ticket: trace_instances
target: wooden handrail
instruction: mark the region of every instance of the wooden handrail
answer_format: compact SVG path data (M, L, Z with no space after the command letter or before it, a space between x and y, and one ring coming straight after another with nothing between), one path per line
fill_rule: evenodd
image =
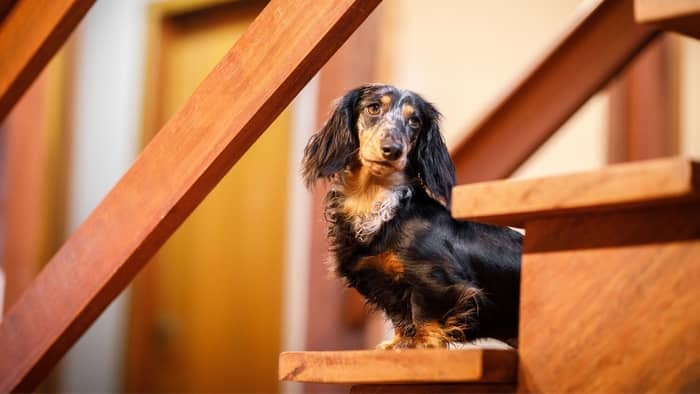
M18 0L14 4L8 5L7 14L0 22L0 78L0 122L4 118L44 67L62 45L96 0L55 0L38 2L30 0Z
M189 99L158 133L112 190L62 247L5 316L0 327L0 391L29 391L133 278L138 271L317 71L378 4L380 0L300 0L294 1L272 0Z
M670 1L648 0L635 0L635 18L638 23L646 23L653 24L662 29L675 31L695 38L700 40L700 2L693 0L680 0Z
M498 101L452 151L457 173L457 179L459 184L508 177L552 135L570 117L592 96L606 84L644 47L657 35L658 29L634 23L633 0L600 0L593 5L582 10L573 25L546 55L510 89L503 99Z

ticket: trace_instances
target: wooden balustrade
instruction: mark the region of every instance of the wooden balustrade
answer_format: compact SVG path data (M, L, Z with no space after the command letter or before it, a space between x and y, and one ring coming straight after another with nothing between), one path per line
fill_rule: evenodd
M63 44L69 35L87 12L95 0L55 0L45 1L19 0L11 4L7 4L4 11L5 15L0 24L0 64L0 121L3 119L48 62Z
M523 163L567 120L591 97L622 69L658 32L655 27L635 24L633 10L633 0L603 0L595 3L581 13L578 20L530 71L526 73L507 93L465 136L452 152L457 172L457 179L460 184L508 177Z
M138 271L317 71L378 4L380 0L301 0L294 2L273 0L188 100L161 130L107 196L68 240L4 317L0 329L0 391L27 391L32 389L64 353L132 279Z

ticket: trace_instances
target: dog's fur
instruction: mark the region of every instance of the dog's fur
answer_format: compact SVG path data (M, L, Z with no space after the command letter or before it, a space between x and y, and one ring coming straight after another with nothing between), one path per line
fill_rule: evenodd
M320 178L328 179L332 187L326 197L326 215L333 268L350 286L355 288L373 305L384 311L395 327L395 338L378 346L384 348L445 347L451 343L490 337L511 342L517 337L520 263L522 236L511 229L452 219L449 209L452 189L455 181L453 165L439 130L440 113L417 94L386 85L365 85L349 92L339 101L332 115L320 131L312 136L305 150L302 169L306 184L310 187Z

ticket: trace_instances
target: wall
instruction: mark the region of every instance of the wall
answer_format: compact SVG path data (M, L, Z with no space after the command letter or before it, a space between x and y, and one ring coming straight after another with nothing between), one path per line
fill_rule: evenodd
M80 25L77 33L79 37L76 66L76 86L74 104L74 138L69 219L69 232L74 231L106 194L130 165L136 154L140 114L145 0L97 1ZM123 319L127 295L122 294L108 308L65 357L62 365L61 392L111 392L120 390L121 368L121 352L125 325Z
M681 51L680 56L680 104L681 154L700 159L700 40L679 36L680 47Z
M474 0L443 0L436 2L425 0L396 0L383 3L385 32L380 36L382 57L378 66L380 79L420 93L438 106L444 116L443 129L448 145L455 144L491 103L497 99L529 65L535 61L570 23L581 0L538 0L528 1L496 0L487 2ZM605 161L604 133L607 120L607 100L605 95L597 95L547 144L515 176L522 177L574 171L602 166Z

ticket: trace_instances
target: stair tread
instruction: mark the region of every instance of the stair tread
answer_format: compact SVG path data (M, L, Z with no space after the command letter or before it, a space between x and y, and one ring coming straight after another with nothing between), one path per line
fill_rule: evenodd
M651 23L665 30L675 31L700 39L700 2L696 0L680 0L670 1L648 0L635 0L635 20L639 23Z
M677 202L692 201L700 198L700 164L685 158L670 158L613 165L599 170L574 174L533 179L493 181L459 186L453 190L452 214L455 218L468 219L488 223L521 227L528 220L565 214L594 212L644 206L649 207Z
M352 351L331 351L285 352L279 355L279 379L288 381L322 383L349 384L421 383L454 382L474 382L507 383L515 382L517 371L517 351L506 349L477 349L452 350L422 349L395 351L366 350Z

